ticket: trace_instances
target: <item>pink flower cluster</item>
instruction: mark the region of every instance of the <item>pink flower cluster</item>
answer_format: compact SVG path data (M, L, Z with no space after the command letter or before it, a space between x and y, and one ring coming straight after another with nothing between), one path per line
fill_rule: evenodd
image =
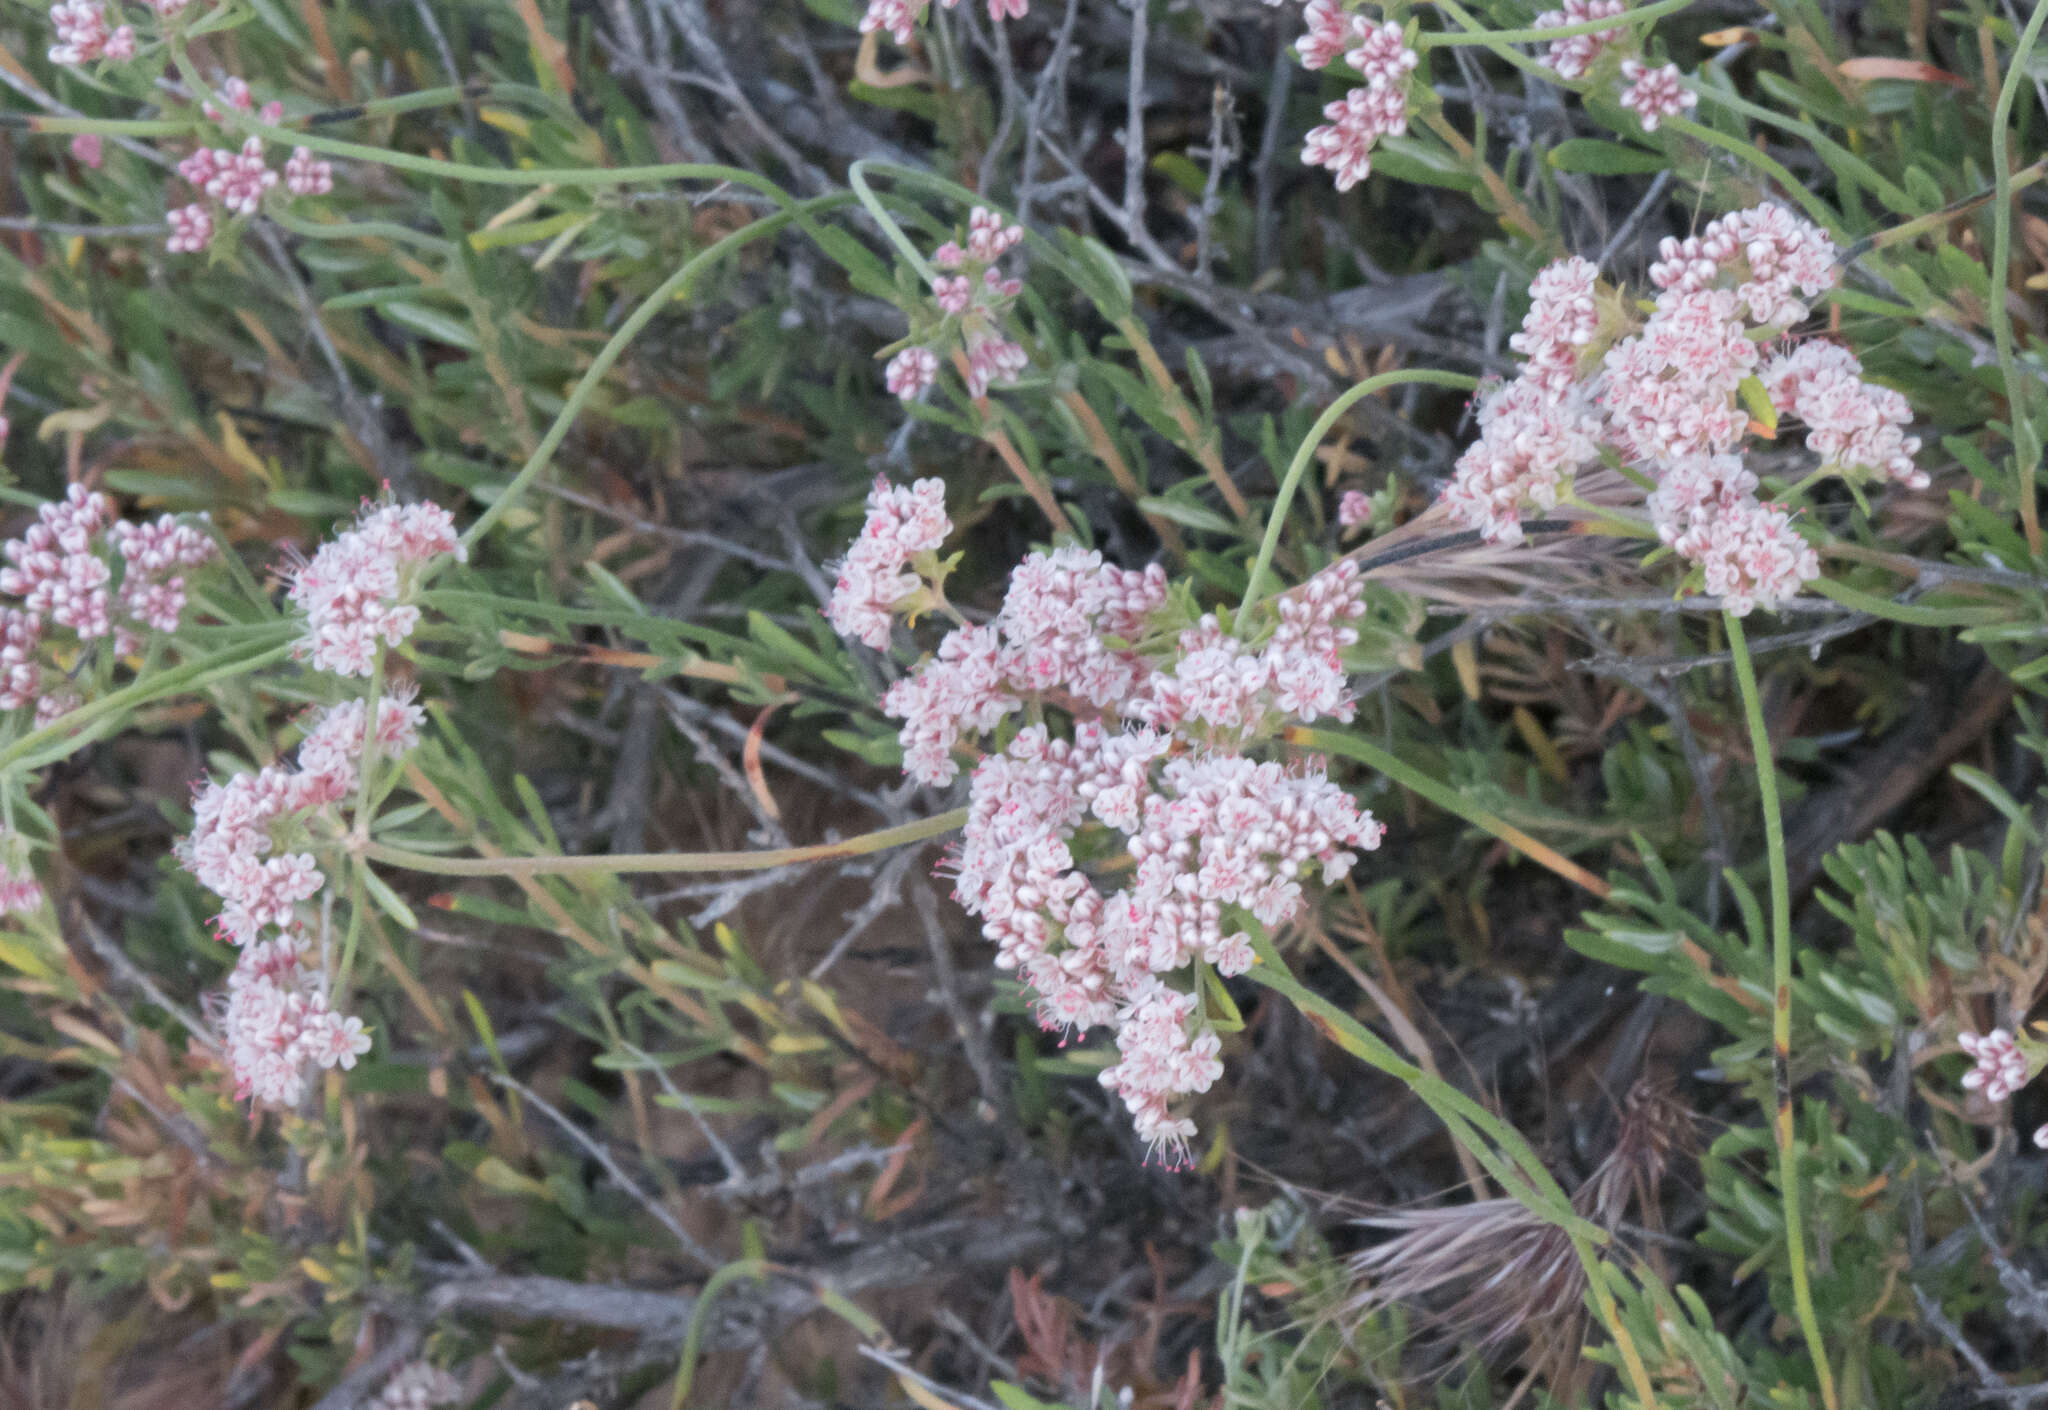
M997 967L1019 973L1045 1027L1073 1032L1113 1026L1121 1059L1102 1076L1132 1112L1140 1137L1170 1161L1184 1160L1194 1127L1174 1103L1206 1089L1220 1073L1220 1038L1203 1015L1196 965L1230 976L1245 973L1255 958L1241 912L1268 927L1286 924L1304 905L1303 881L1315 870L1335 881L1383 832L1313 761L1288 765L1251 759L1244 751L1289 722L1352 716L1340 652L1358 639L1354 621L1365 612L1357 566L1342 561L1252 614L1249 638L1227 632L1213 614L1175 631L1163 620L1168 583L1158 564L1136 573L1105 564L1100 554L1071 546L1029 556L1015 571L995 619L950 631L935 654L887 692L882 708L902 720L906 772L926 783L947 783L959 773L954 751L967 737L991 734L1026 703L1062 709L1076 721L1069 740L1034 722L975 765L954 893L997 948ZM1105 895L1069 846L1084 827L1110 830L1137 866L1126 888ZM885 531L902 513L877 489Z
M176 849L181 863L223 903L213 926L218 937L241 948L221 1022L237 1098L288 1105L299 1099L308 1065L349 1067L371 1045L358 1019L341 1017L327 1005L318 964L311 964L297 908L319 894L327 880L312 852L288 848L310 838L313 819L356 792L366 731L364 702L355 700L326 709L300 745L296 769L272 766L222 782L207 780L194 797L194 830ZM380 699L375 736L380 758L398 757L416 747L425 713L404 693Z
M1634 58L1623 62L1621 70L1624 86L1619 99L1621 106L1636 113L1645 132L1655 131L1663 118L1677 115L1697 105L1699 95L1683 85L1678 68L1673 63L1652 69Z
M1967 1090L1981 1090L1989 1101L1998 1102L2007 1100L2029 1081L2028 1061L2011 1034L2002 1028L1995 1028L1986 1035L1965 1032L1959 1035L1958 1042L1964 1051L1974 1059L1975 1065L1962 1079L1961 1085Z
M2012 1034L2001 1028L1996 1028L1986 1035L1964 1032L1958 1035L1958 1044L1974 1061L1974 1066L1960 1081L1965 1090L1981 1090L1991 1102L2003 1102L2018 1092L2030 1079L2030 1059ZM2048 1123L2036 1128L2032 1138L2037 1148L2048 1149Z
M1360 490L1345 490L1340 498L1337 517L1340 528L1348 531L1369 524L1373 515L1373 507L1370 497Z
M1880 474L1912 487L1927 483L1911 459L1920 442L1904 434L1911 410L1899 393L1861 381L1861 364L1845 349L1816 341L1767 357L1761 343L1808 315L1807 300L1835 283L1834 248L1826 233L1777 207L1762 206L1717 219L1696 237L1665 240L1650 275L1660 294L1649 318L1631 335L1603 325L1595 267L1580 258L1553 263L1534 280L1532 308L1510 345L1526 359L1517 378L1486 398L1479 412L1480 439L1462 455L1443 499L1454 516L1497 544L1517 542L1524 508L1553 509L1578 470L1607 454L1654 482L1646 504L1661 540L1699 569L1707 589L1738 614L1777 605L1819 574L1818 558L1782 508L1761 502L1739 452L1752 426L1745 387L1807 425L1806 443L1827 471Z
M1023 288L1020 280L1004 276L996 266L1002 256L1022 241L1025 232L995 212L978 206L972 210L965 244L951 239L934 251L933 295L941 316L937 322L915 335L918 340L895 355L884 372L888 391L906 401L916 399L935 383L941 363L938 349L958 340L967 369L966 380L969 396L979 400L996 383L1013 381L1030 366L1027 353L1002 333L1004 316Z
M289 598L306 616L307 632L294 650L316 669L346 676L368 677L372 672L379 647L396 648L409 637L419 621L420 609L409 600L419 583L425 566L445 554L463 562L467 557L448 512L436 505L383 503L367 507L355 525L329 542L295 572Z
M909 488L892 487L885 477L878 476L870 493L863 528L843 563L825 615L838 633L878 650L887 648L894 612L922 586L919 576L903 571L914 557L936 550L953 529L944 509L944 482L936 478L921 480Z
M868 0L868 7L859 25L860 32L886 31L900 45L907 45L910 41L914 27L928 9L930 0ZM992 21L1024 18L1029 12L1029 0L986 0L987 11ZM953 9L960 0L940 0L946 9Z
M262 140L251 135L238 150L200 147L177 164L178 176L231 215L252 215L266 192L279 185L279 173L268 165ZM201 201L170 210L167 218L171 231L165 246L171 253L194 253L208 246L217 230L214 209ZM298 147L284 165L283 182L287 191L296 196L327 194L333 187L332 164L315 158L308 148ZM254 111L254 97L245 81L232 76L223 82L220 96L237 111ZM258 116L273 124L282 118L282 103L275 101L264 104ZM209 99L201 104L206 117L219 122L223 111Z
M247 946L229 977L226 999L219 1009L219 1021L236 1100L289 1107L301 1100L310 1068L350 1068L372 1045L360 1019L335 1013L322 991L320 970L303 932L295 928L276 938Z
M1897 390L1862 381L1862 363L1847 347L1815 339L1769 360L1758 374L1778 414L1794 416L1807 427L1805 444L1827 468L1874 471L1911 489L1926 488L1930 479L1912 459L1922 443L1902 430L1912 419L1911 405Z
M1304 164L1331 169L1337 190L1348 190L1371 173L1371 152L1381 137L1406 133L1408 76L1419 64L1419 56L1407 46L1401 27L1391 22L1375 25L1344 8L1337 0L1312 0L1305 14L1309 30L1296 46L1304 65L1313 69L1328 66L1341 53L1347 65L1368 79L1366 87L1354 88L1324 108L1325 125L1308 132L1303 151Z
M99 0L59 0L50 10L50 20L59 42L47 51L51 63L75 67L105 59L121 63L133 58L137 48L136 32L130 24L111 25L104 4Z
M372 1405L372 1410L431 1410L435 1407L452 1404L464 1398L460 1383L449 1373L424 1361L413 1361L404 1366L385 1383Z
M0 608L0 709L18 709L34 701L39 717L68 696L44 690L43 646L51 628L67 629L81 644L113 634L116 650L127 655L142 646L142 631L175 632L186 603L184 569L207 562L215 553L209 536L167 515L148 525L116 520L111 499L74 483L64 499L40 506L37 520L19 538L0 545L0 594L22 599L20 608Z
M1625 31L1618 27L1552 40L1545 61L1561 78L1570 81L1582 78L1606 48L1624 36ZM1561 28L1619 16L1628 9L1627 0L1566 0L1562 8L1541 13L1534 20L1533 27L1539 29Z

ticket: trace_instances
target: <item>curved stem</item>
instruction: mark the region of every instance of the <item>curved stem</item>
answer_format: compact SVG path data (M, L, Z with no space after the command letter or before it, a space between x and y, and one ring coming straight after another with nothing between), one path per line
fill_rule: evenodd
M643 301L614 333L587 368L545 434L511 482L461 536L465 548L472 546L498 521L544 469L604 377L634 339L666 304L683 296L697 277L727 256L750 243L816 214L852 203L854 197L848 193L835 193L796 203L732 232L688 260Z
M783 866L869 854L943 835L964 825L969 813L965 808L837 842L781 849L725 852L628 854L483 858L450 858L370 841L362 849L362 856L374 861L436 876L514 877L692 873L766 870Z
M1826 1410L1837 1410L1838 1403L1832 1373L1814 1307L1807 1265L1790 1076L1791 980L1790 888L1782 819L1770 738L1762 713L1759 691L1740 618L1724 613L1730 649L1748 727L1764 818L1770 884L1773 987L1772 1039L1775 1095L1774 1130L1778 1147L1780 1190L1795 1308L1815 1371Z
M1390 386L1413 383L1441 386L1464 391L1477 390L1478 380L1467 375L1427 369L1396 370L1370 377L1346 390L1321 415L1304 438L1284 474L1269 515L1261 545L1251 573L1240 611L1250 608L1261 597L1263 581L1276 552L1285 517L1299 483L1322 440L1351 407L1365 397Z
M1591 34L1651 21L1687 8L1694 0L1658 0L1658 2L1611 17L1563 25L1553 28L1470 32L1459 34L1444 32L1423 33L1416 36L1413 46L1418 50L1457 46L1546 43L1555 39ZM1449 14L1452 8L1439 1L1440 6Z
M1995 185L1988 311L2001 373L2006 389L2018 476L2019 512L2029 550L2037 558L2043 551L2035 484L2041 445L2028 413L2031 387L2019 375L2006 292L2010 276L2012 173L2009 169L2009 122L2030 56L2048 16L2048 5L2037 1L2009 61L1992 116L1991 157Z

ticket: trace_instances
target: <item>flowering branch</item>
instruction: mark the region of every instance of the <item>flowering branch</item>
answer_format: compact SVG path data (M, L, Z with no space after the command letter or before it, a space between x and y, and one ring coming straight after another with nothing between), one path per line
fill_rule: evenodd
M1777 791L1771 741L1763 716L1757 683L1740 618L1729 612L1723 615L1750 737L1764 819L1770 881L1773 988L1773 1057L1776 1106L1773 1125L1779 1151L1779 1182L1795 1307L1827 1410L1836 1410L1838 1401L1826 1349L1820 1333L1808 1273L1798 1171L1798 1143L1794 1125L1790 1072L1791 982L1790 889L1781 810Z
M836 842L790 848L747 851L484 858L450 858L375 842L362 843L359 853L369 860L433 875L527 877L549 875L600 875L752 871L869 854L943 835L966 824L969 810L958 809L932 817Z

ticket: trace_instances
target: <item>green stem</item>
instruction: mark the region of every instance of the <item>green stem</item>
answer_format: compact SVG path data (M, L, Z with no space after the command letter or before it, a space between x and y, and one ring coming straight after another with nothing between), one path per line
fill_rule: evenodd
M750 243L810 217L851 203L856 198L844 191L799 202L732 232L688 260L643 301L613 334L583 374L550 427L515 477L461 536L465 550L477 543L542 472L604 377L634 339L666 304L684 296L694 280L716 263Z
M2040 556L2042 543L2036 500L2036 474L2042 449L2028 411L2032 386L2021 380L2006 295L2010 276L2012 183L2008 129L2014 104L2044 22L2048 20L2048 4L2037 1L2009 61L1992 116L1991 157L1995 187L1988 315L2007 396L2014 443L2019 496L2018 507L2030 553Z
M1478 379L1466 375L1427 369L1396 370L1371 377L1347 389L1321 415L1303 439L1281 480L1239 612L1251 608L1262 595L1263 583L1277 548L1288 509L1299 483L1323 440L1352 406L1365 397L1390 386L1417 383L1468 391L1478 388Z
M1760 695L1741 620L1731 613L1723 616L1749 733L1764 820L1771 896L1770 912L1773 984L1773 1055L1775 1098L1774 1127L1778 1148L1781 1198L1795 1308L1815 1370L1825 1410L1838 1410L1833 1376L1814 1307L1807 1264L1798 1170L1798 1144L1793 1114L1790 1069L1792 967L1789 880L1783 825L1770 737L1763 717Z
M1528 857L1595 896L1604 899L1611 889L1606 882L1543 842L1470 801L1458 789L1427 774L1356 733L1296 727L1285 732L1287 741L1323 753L1334 753L1357 760L1448 812L1524 853Z
M1489 31L1482 22L1452 0L1432 0L1438 8L1467 32L1458 38L1464 43L1483 46L1502 60L1547 83L1576 92L1579 86L1564 79L1548 65L1511 47L1511 42L1540 42L1535 38L1514 41L1511 37L1519 33L1548 38L1557 36L1562 31ZM1625 14L1607 22L1607 28L1633 17ZM1436 41L1445 44L1457 42L1447 37ZM1436 36L1417 36L1419 41Z
M198 689L226 677L253 672L287 658L292 647L282 640L296 630L295 624L280 622L258 636L253 645L246 643L153 675L82 706L0 749L0 771L5 769L109 715L176 694ZM36 757L38 767L72 751L67 747L46 758Z
M714 1271L697 1295L691 1310L670 1402L670 1410L682 1410L693 1382L708 1311L718 1297L730 1283L742 1277L765 1279L774 1268L773 1264L761 1259L742 1259Z
M1246 977L1292 1001L1345 1051L1402 1082L1442 1120L1455 1141L1478 1159L1518 1204L1565 1233L1585 1273L1596 1309L1620 1353L1643 1410L1654 1410L1658 1403L1645 1366L1622 1320L1597 1249L1611 1242L1608 1232L1577 1214L1564 1191L1518 1131L1457 1088L1401 1058L1389 1045L1334 1003L1303 986L1269 938L1260 930L1253 941L1258 960Z
M1413 46L1418 50L1455 46L1546 43L1555 39L1596 33L1625 26L1646 23L1687 8L1694 0L1659 0L1655 3L1613 17L1579 22L1553 28L1471 32L1460 34L1445 32L1422 33L1416 36ZM1439 7L1450 13L1457 7L1438 0ZM1455 13L1452 18L1465 22Z
M1806 184L1775 159L1746 142L1684 117L1668 116L1662 119L1663 126L1726 152L1763 173L1780 187L1784 195L1797 202L1812 221L1827 229L1838 242L1846 242L1847 237L1839 224L1835 212L1809 190Z
M969 814L965 808L838 842L782 849L727 852L624 854L485 858L450 858L374 842L364 845L361 853L367 859L423 873L449 876L516 877L755 871L810 862L863 855L940 836L964 825Z
M522 84L497 84L476 88L445 86L371 100L344 108L320 111L292 118L293 123L332 122L381 118L460 103L466 99L526 99L541 107L554 108L538 90ZM154 137L190 135L196 127L213 125L203 118L116 119L80 116L31 116L26 119L27 131L49 135L95 134L105 136ZM291 135L294 146L303 144L297 134Z
M313 220L296 215L287 206L279 205L264 212L268 218L287 231L306 239L329 241L381 238L439 253L451 250L452 241L388 221Z
M936 270L897 222L887 211L868 183L867 172L871 166L881 165L886 170L888 164L880 164L864 159L853 163L848 170L848 183L861 205L875 221L891 244L913 268L925 284L929 285L936 276Z

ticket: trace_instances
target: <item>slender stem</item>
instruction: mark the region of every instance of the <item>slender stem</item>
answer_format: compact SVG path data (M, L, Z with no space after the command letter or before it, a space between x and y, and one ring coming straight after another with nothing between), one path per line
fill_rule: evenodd
M1258 960L1246 977L1288 998L1343 1050L1402 1082L1442 1120L1455 1141L1484 1165L1510 1197L1566 1235L1583 1269L1598 1313L1620 1353L1642 1410L1654 1410L1658 1403L1646 1367L1623 1322L1607 1280L1609 1271L1595 1250L1611 1241L1607 1232L1579 1215L1558 1183L1518 1131L1457 1088L1401 1058L1389 1045L1334 1003L1303 986L1271 942L1260 930L1253 941ZM1478 1138L1483 1131L1492 1144Z
M2018 508L2029 551L2039 558L2043 544L2037 507L2036 477L2042 448L2028 411L2030 385L2022 380L2017 366L2010 313L2006 297L2010 275L2013 174L2010 169L2008 128L2014 104L2044 22L2048 20L2048 4L2037 1L2009 61L1992 117L1991 158L1995 186L1988 314L2006 393L2014 443L2019 496Z
M772 180L741 168L701 163L673 163L625 167L527 168L492 167L431 158L283 127L230 109L223 114L222 125L290 147L303 146L320 153L424 176L478 184L522 187L546 185L592 188L626 185L696 181L744 186L786 204L791 198Z
M1133 316L1118 320L1117 330L1130 344L1148 378L1161 396L1185 439L1187 452L1200 463L1238 521L1247 524L1251 517L1250 506L1228 473L1214 444L1205 439L1195 412L1162 361L1142 324Z
M853 195L841 192L797 203L732 232L688 260L643 301L613 334L583 374L550 427L515 477L461 537L465 549L475 544L502 517L545 468L604 377L634 339L666 304L686 295L693 281L716 263L746 245L811 216L852 203Z
M224 677L254 672L285 658L292 648L279 640L292 629L289 623L277 623L278 631L264 631L253 645L247 643L150 676L70 712L0 749L0 771L104 717L175 694L193 691ZM38 757L37 766L52 760Z
M1478 379L1462 374L1426 369L1410 369L1381 373L1349 388L1328 407L1305 436L1283 476L1269 514L1265 531L1240 610L1248 609L1262 597L1263 582L1275 554L1289 506L1299 484L1322 441L1352 406L1365 397L1393 385L1418 383L1471 391L1479 387Z
M1599 899L1606 899L1612 890L1609 883L1522 830L1471 802L1453 787L1434 778L1356 734L1294 726L1283 735L1287 742L1323 752L1340 754L1358 760L1438 806L1524 853L1531 859Z
M751 871L868 854L937 837L963 826L969 813L965 808L837 842L789 848L732 852L671 853L483 858L450 858L374 842L364 845L362 853L367 859L427 874L454 876L503 877L566 876Z
M1590 34L1651 21L1687 8L1694 0L1658 0L1658 2L1611 17L1578 22L1551 28L1459 33L1439 32L1422 33L1416 36L1413 46L1419 50L1455 46L1546 43L1555 39ZM1452 7L1439 4L1448 14Z
M764 1281L769 1273L777 1270L775 1265L765 1260L743 1259L726 1265L713 1272L697 1295L689 1319L670 1401L670 1410L682 1410L693 1382L708 1311L730 1283L744 1276Z
M1807 1264L1798 1170L1798 1146L1794 1121L1790 1075L1791 997L1792 972L1789 879L1782 819L1770 738L1763 716L1760 696L1741 621L1731 613L1723 616L1749 732L1764 819L1769 871L1773 986L1772 1036L1775 1097L1774 1127L1779 1153L1781 1198L1795 1308L1815 1370L1825 1410L1837 1410L1838 1402L1833 1377L1814 1307Z
M1762 172L1778 185L1786 196L1795 201L1815 223L1825 227L1840 243L1847 240L1834 211L1810 191L1807 185L1775 159L1744 141L1684 117L1668 116L1661 120L1664 126L1722 150Z

